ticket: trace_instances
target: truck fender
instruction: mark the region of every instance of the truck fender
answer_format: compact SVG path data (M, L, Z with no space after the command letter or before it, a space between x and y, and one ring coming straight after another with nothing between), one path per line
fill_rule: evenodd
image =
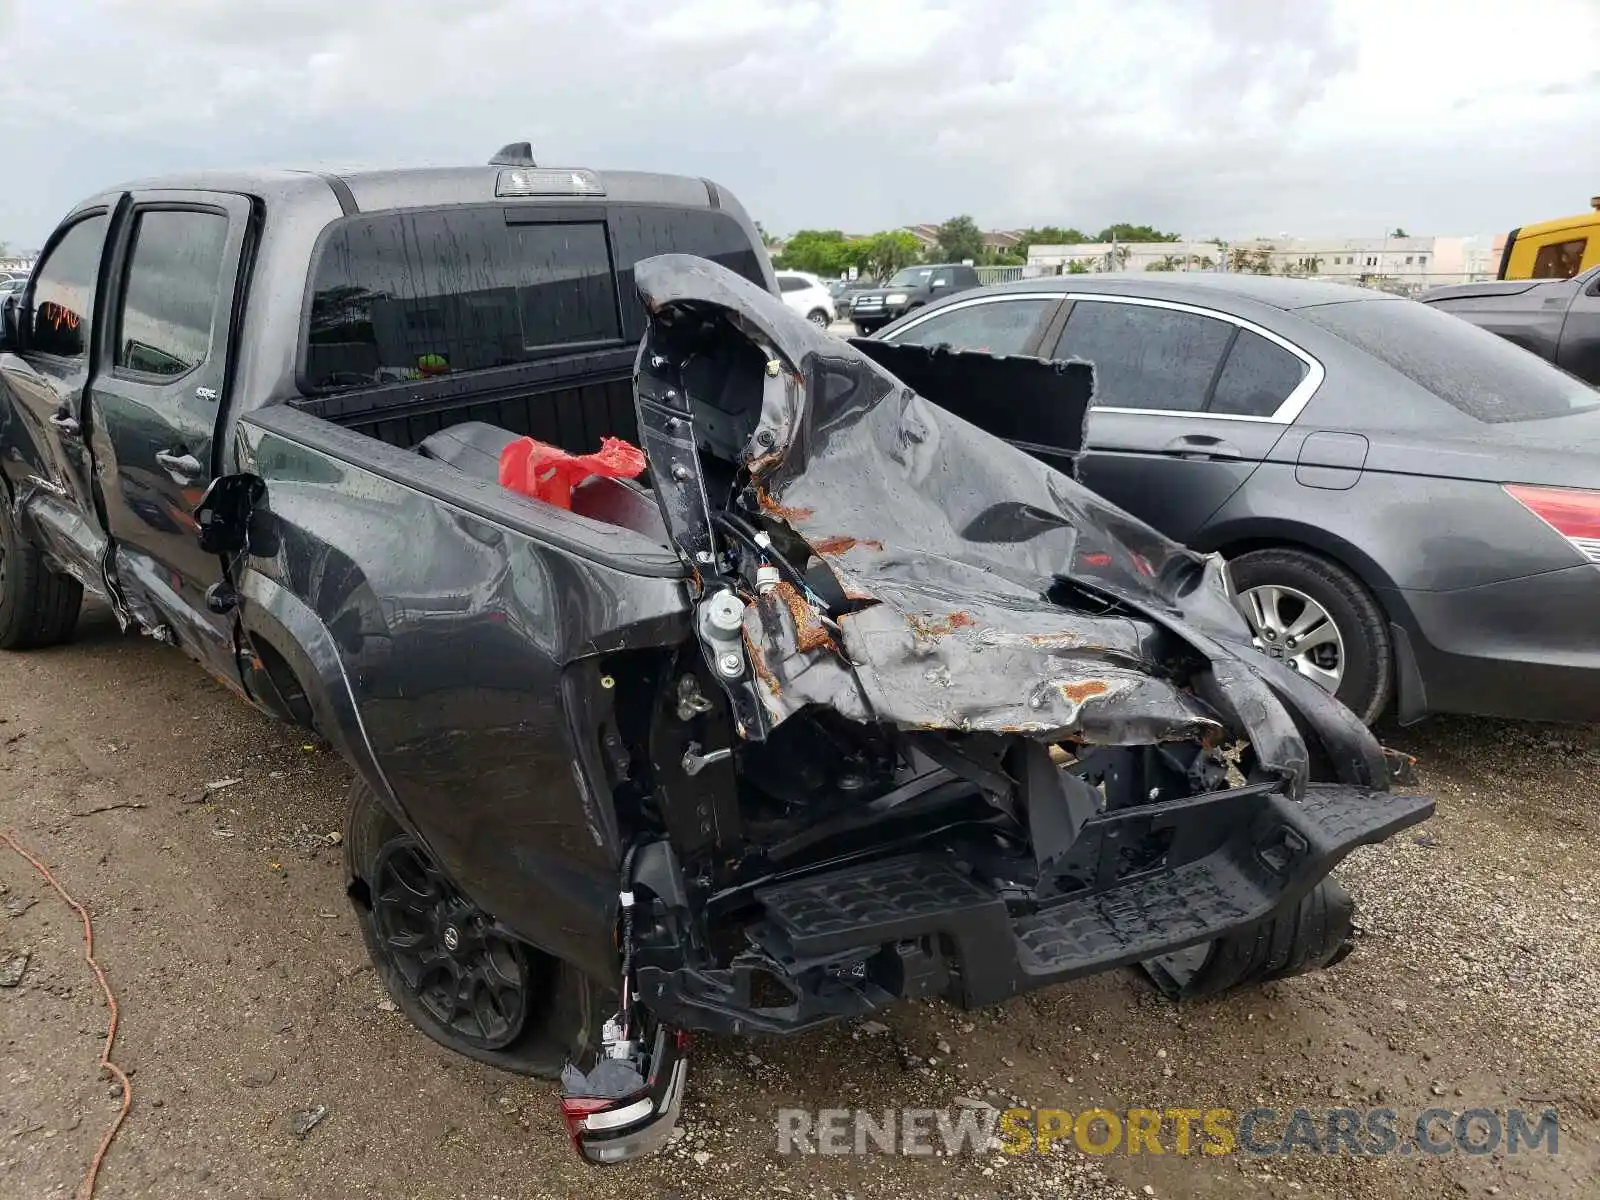
M239 584L241 632L254 643L266 645L289 665L310 706L314 728L333 745L353 771L362 778L402 825L411 829L371 745L336 643L326 625L305 602L265 574L247 568Z

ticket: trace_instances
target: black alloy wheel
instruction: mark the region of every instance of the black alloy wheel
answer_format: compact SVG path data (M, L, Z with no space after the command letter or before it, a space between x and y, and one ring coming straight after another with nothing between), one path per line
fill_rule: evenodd
M522 947L456 891L427 852L404 834L384 843L377 856L372 892L372 912L379 944L394 969L394 976L427 1015L460 1041L479 1050L499 1050L521 1037L529 1015L529 963Z

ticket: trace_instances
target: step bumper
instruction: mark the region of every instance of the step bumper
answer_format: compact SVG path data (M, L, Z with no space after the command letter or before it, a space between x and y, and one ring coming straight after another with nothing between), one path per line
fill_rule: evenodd
M1163 818L1176 829L1166 863L1120 879L1114 877L1024 912L950 856L932 852L900 856L791 880L755 892L763 914L746 931L750 947L721 970L652 970L639 977L641 995L660 1019L681 1027L731 1033L791 1033L840 1017L859 1016L893 1000L940 995L966 1008L993 1004L1023 992L1168 954L1247 929L1294 905L1355 847L1378 842L1431 816L1433 805L1427 798L1340 785L1311 785L1302 801L1262 788L1244 788L1150 809L1135 809L1093 817L1080 834L1111 864L1121 834Z

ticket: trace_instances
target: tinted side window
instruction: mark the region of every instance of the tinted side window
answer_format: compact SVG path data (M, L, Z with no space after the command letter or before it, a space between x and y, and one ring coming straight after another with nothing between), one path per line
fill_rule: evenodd
M1541 247L1537 252L1532 274L1532 278L1569 278L1577 274L1581 267L1588 239L1578 239Z
M1096 368L1095 406L1182 411L1197 411L1204 408L1213 376L1234 331L1232 324L1196 314L1163 308L1096 301L1077 301L1053 354L1058 358L1085 358Z
M1260 417L1271 416L1306 375L1308 368L1304 361L1284 348L1249 330L1241 328L1217 382L1209 411L1224 414Z
M224 251L228 233L228 217L217 213L156 210L137 215L116 343L115 364L130 370L159 375L181 375L197 367L209 354L214 317L220 295Z
M807 289L810 285L806 280L792 275L777 275L780 292L789 293Z
M72 226L60 239L34 273L31 322L26 347L33 352L76 358L87 354L100 259L109 217L101 215L87 218Z
M552 352L621 339L615 278L603 222L508 224L504 210L494 207L403 213L346 220L324 241L315 270L306 371L307 384L318 389L354 386L517 364Z
M927 346L946 345L965 350L979 350L998 355L1017 354L1021 352L1055 302L1047 299L1020 299L1009 301L995 301L956 308L935 314L911 328L892 336L893 341Z

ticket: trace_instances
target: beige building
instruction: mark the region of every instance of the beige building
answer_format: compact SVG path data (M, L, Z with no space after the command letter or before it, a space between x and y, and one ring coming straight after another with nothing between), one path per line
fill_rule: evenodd
M1030 246L1024 277L1107 271L1223 270L1294 276L1383 287L1412 293L1436 285L1493 278L1499 260L1493 235L1348 238L1256 238L1226 242L1095 243Z
M1108 243L1091 243L1030 246L1023 274L1024 278L1091 272L1114 271L1215 270L1222 260L1222 249L1216 242L1194 242Z

